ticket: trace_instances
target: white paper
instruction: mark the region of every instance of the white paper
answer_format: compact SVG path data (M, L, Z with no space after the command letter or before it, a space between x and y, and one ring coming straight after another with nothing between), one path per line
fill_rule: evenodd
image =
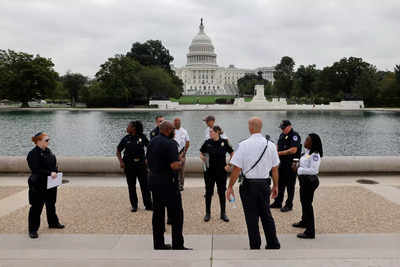
M47 188L48 189L59 186L62 184L62 180L63 174L64 173L61 172L57 173L57 177L53 179L50 175L49 177L48 175Z

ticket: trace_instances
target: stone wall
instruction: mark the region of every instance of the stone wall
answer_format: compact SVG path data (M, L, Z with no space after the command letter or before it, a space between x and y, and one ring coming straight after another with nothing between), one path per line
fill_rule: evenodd
M321 173L343 174L362 173L400 173L400 157L396 156L344 156L340 157L323 157L320 170ZM58 157L58 163L60 171L69 174L111 174L122 173L118 161L115 157ZM28 173L29 169L27 165L25 157L3 157L0 157L0 174L13 173ZM199 158L187 158L186 167L186 172L190 174L202 173L202 164Z

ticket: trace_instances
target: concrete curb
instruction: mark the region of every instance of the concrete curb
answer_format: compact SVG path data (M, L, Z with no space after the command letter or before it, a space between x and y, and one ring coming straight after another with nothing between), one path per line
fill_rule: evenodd
M321 164L320 173L341 174L364 173L400 173L400 156L343 156L341 157L324 157ZM96 173L109 174L113 174L122 173L118 161L115 157L57 157L59 170L67 174L74 174L85 173L92 174ZM18 157L0 156L0 173L30 173L25 157ZM186 160L185 172L189 174L202 172L202 161L198 158L191 157Z

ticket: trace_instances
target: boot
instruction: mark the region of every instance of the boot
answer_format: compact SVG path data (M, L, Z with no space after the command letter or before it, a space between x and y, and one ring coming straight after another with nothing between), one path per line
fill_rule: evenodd
M210 213L211 215L211 201L212 197L206 195L205 198L206 214L204 217L204 221L207 222L210 220L211 216Z
M226 214L226 201L225 194L219 194L220 207L221 213L220 219L221 219L226 222L229 222L229 219Z

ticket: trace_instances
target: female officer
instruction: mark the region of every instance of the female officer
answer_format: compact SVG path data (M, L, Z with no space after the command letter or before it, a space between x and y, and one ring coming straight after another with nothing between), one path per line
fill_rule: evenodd
M211 138L205 141L200 150L200 156L203 161L208 161L204 154L207 153L209 156L209 166L207 170L207 174L205 177L205 184L206 192L205 196L206 212L204 219L205 223L209 221L211 217L211 201L214 190L215 182L217 185L217 189L219 197L221 213L220 217L224 222L229 222L229 219L226 214L225 209L226 203L225 196L227 176L227 171L230 167L226 163L226 154L229 153L231 159L233 155L233 150L226 139L220 137L223 133L221 128L219 126L215 126L210 129L210 136Z
M315 239L315 228L313 208L312 204L315 191L319 185L319 181L318 176L320 163L323 156L323 151L321 139L316 133L309 134L304 143L305 152L301 158L298 166L293 163L292 169L298 174L300 185L300 197L302 208L302 221L293 224L293 227L302 228L306 229L304 233L300 233L296 236L299 238Z
M139 121L132 121L128 124L127 131L128 134L121 140L117 148L116 155L120 163L120 167L125 171L128 187L131 206L132 206L131 211L136 212L138 208L138 200L136 190L136 179L138 178L141 189L144 205L146 210L152 210L152 202L150 192L147 183L147 169L145 159L145 152L144 148L148 146L149 142L147 138L143 133L143 124ZM124 154L122 159L121 155L122 150Z
M49 228L61 229L65 227L60 223L56 213L55 205L57 196L57 186L47 190L47 185L48 175L55 179L57 176L57 171L58 171L56 158L55 156L48 147L49 137L46 133L40 132L31 138L36 146L30 151L27 157L28 165L31 171L31 174L28 180L29 190L29 202L31 206L29 212L28 220L29 228L29 236L32 238L38 238L38 234L37 232L40 226L40 217L44 205L46 205L46 211Z

